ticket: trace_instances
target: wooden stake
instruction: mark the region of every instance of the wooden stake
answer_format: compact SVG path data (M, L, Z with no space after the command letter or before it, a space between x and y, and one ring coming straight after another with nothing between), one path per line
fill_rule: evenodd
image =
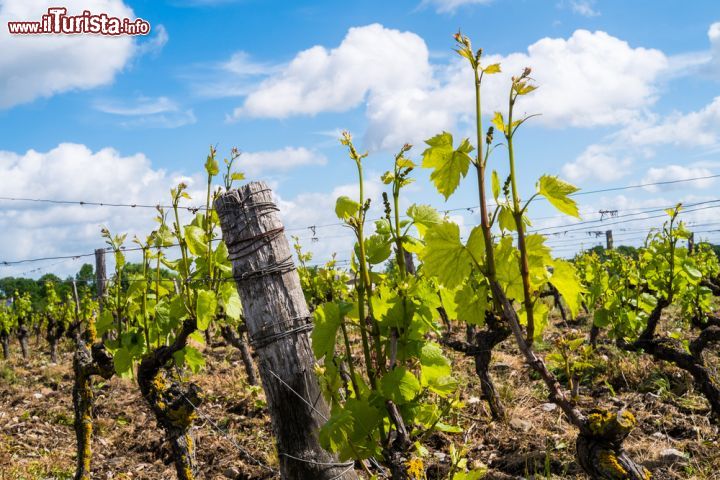
M357 479L352 462L341 463L319 445L318 431L331 415L322 394L314 370L314 359L310 344L311 317L305 300L288 241L269 187L264 182L254 182L221 195L215 203L241 301L251 344L257 354L258 368L267 400L276 440L282 478L288 480L316 479L321 480L353 480Z
M106 294L106 272L105 253L105 249L95 249L95 261L96 265L95 269L96 279L96 294L100 307L100 311L102 312L105 294Z
M612 250L613 248L613 237L612 230L608 230L604 233L606 233L606 249L608 250Z

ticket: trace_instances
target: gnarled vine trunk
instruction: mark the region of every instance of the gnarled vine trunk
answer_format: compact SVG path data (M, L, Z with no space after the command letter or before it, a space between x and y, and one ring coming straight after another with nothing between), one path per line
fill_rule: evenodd
M0 343L2 344L3 356L4 359L7 360L10 358L10 338L9 334L5 333L0 333Z
M566 396L557 379L547 368L543 361L535 353L532 347L526 340L520 324L518 315L499 284L491 281L492 294L501 304L504 319L509 324L518 346L525 358L526 362L542 379L549 391L549 400L557 405L565 414L569 422L579 430L576 452L578 463L592 480L649 480L652 476L647 469L633 461L624 451L622 443L637 423L634 417L629 411L610 412L603 410L593 410L586 417Z
M230 344L239 350L248 380L248 384L255 386L258 382L254 364L248 343L245 341L243 332L238 329L237 331L232 327L228 325L221 326L221 333L224 339Z
M77 465L74 480L91 480L92 440L93 425L92 414L94 399L92 387L94 374L106 379L112 378L114 371L113 358L105 351L104 346L97 344L89 348L85 342L78 338L76 344L76 349L73 359L74 383L73 388L74 426L77 443Z
M65 332L63 331L65 330L61 322L57 322L53 317L48 317L46 337L49 344L50 350L50 354L51 362L57 363L57 348L59 341L62 337Z
M27 361L29 357L29 351L28 340L29 332L24 320L20 318L19 325L17 330L17 334L21 349L22 355L24 360Z
M202 401L202 392L199 386L192 383L184 387L166 370L175 353L185 347L189 335L196 330L197 324L195 319L184 320L182 330L171 345L158 348L143 358L138 368L137 379L140 390L153 412L158 423L164 431L166 439L170 444L174 463L179 480L195 480L197 472L194 442L190 433L192 423L196 416L196 410Z
M452 340L447 337L440 340L442 344L466 355L474 358L476 373L480 380L482 398L487 402L492 418L498 420L505 418L505 410L490 373L490 367L493 349L512 334L511 330L498 318L491 311L486 311L485 318L487 328L479 331L468 329L472 343ZM449 320L443 308L439 310L445 324L449 326Z
M720 388L712 376L704 361L703 352L710 345L720 342L720 326L714 324L712 316L705 320L693 322L700 326L702 332L689 345L689 354L679 340L673 339L668 337L660 338L656 336L655 332L663 311L670 303L667 299L660 299L648 318L648 322L646 328L635 342L629 343L621 340L616 343L627 351L646 352L658 360L666 361L689 373L693 378L697 387L703 394L710 404L713 420L720 423Z

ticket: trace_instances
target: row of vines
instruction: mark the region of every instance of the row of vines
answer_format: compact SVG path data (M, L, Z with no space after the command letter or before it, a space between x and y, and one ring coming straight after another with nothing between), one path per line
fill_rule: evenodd
M510 80L505 112L495 112L488 129L484 129L481 93L485 78L501 71L500 64L484 65L481 50L473 50L469 38L456 34L456 52L468 62L468 82L474 85L476 136L458 141L447 131L430 138L418 164L410 158L413 146L403 145L382 179L388 190L379 199L365 196L363 154L346 132L341 140L357 170L358 197L338 197L334 213L355 235L351 266L345 270L333 263L310 267L311 257L296 240L297 273L314 323L311 333L299 327L291 334L310 337L316 376L328 412L319 431L309 432L329 455L326 459L286 457L315 466L318 478L425 479L426 443L434 432L461 433L457 420L465 407L460 394L464 387L451 359L458 353L472 359L480 387L479 395L496 423L510 418L490 369L496 349L508 342L528 367L518 373L542 385L548 402L557 406L568 428L576 431L575 457L579 466L591 479L651 479L652 473L628 455L622 444L637 424L631 408L615 408L580 394L600 345L611 344L630 355L647 355L688 373L706 400L712 420L720 421L720 386L704 356L720 342L720 319L713 315L720 265L714 252L702 244L690 251L684 245L690 234L681 221L682 206L668 210L663 228L651 232L635 257L612 251L579 254L572 260L554 259L543 235L527 232L533 203L542 197L563 215L579 218L574 186L550 174L539 177L534 195L523 200L518 189L524 159L515 157L516 136L530 116L517 116L517 105L536 89L529 67ZM201 372L214 334L240 349L250 384L258 383L242 302L235 284L239 274L221 234L221 220L213 206L243 178L233 167L240 153L233 151L222 172L213 148L205 164L207 179L205 205L186 223L182 203L190 198L183 183L171 191L171 209L157 208L157 227L147 237L131 239L142 256L140 271L126 272L127 237L102 230L115 268L101 297L84 288L62 299L48 283L42 309L33 309L28 297L16 294L11 305L0 304L0 340L7 358L11 338L17 338L27 357L31 333L43 331L55 362L59 342L66 336L73 342L75 428L78 446L76 480L91 479L93 430L93 381L117 376L135 383L170 445L179 479L196 479L197 465L192 430L204 393L188 377ZM447 201L463 181L475 183L481 212L476 226L466 231L430 206L415 204L401 210L404 192L418 167L429 170L432 184ZM466 480L483 478L487 469L469 462L467 448L452 448L443 479ZM546 334L553 315L565 319L588 318L591 329L567 331L548 349ZM367 219L373 201L382 203L383 219L372 222ZM298 464L280 462L283 478L297 478ZM263 385L268 389L267 367L259 364ZM177 258L169 257L170 248L180 249ZM283 278L287 270L266 272ZM509 171L503 179L496 171ZM214 186L221 175L222 187Z

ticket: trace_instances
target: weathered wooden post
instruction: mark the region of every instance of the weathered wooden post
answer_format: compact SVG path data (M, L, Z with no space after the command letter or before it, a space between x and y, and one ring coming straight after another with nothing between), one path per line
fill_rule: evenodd
M608 250L612 250L613 248L613 235L612 230L608 230L604 233L606 233L606 249Z
M277 444L282 479L353 480L357 478L351 462L342 463L320 446L317 432L329 416L329 409L322 396L314 369L314 359L310 344L309 333L312 329L312 318L305 300L288 241L269 187L264 182L253 182L221 195L215 202L215 208L219 216L224 240L228 248L234 276L243 307L250 342L257 355L259 372L267 400Z
M688 252L691 256L694 252L695 243L694 238L694 234L695 233L691 232L688 238Z
M96 281L96 294L100 307L100 311L102 312L106 287L106 272L105 253L105 249L95 249L95 259L96 267L95 265Z

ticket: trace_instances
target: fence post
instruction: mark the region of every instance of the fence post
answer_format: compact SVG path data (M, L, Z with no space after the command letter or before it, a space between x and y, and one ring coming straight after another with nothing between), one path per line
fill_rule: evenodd
M688 238L688 251L691 256L694 252L694 248L695 244L694 239L694 234L695 233L691 232Z
M104 300L106 284L106 272L105 253L105 249L95 249L95 256L96 290L96 294L100 307L100 311L102 312Z
M357 479L352 462L341 463L319 445L318 431L330 415L314 371L314 359L310 344L309 333L312 329L312 318L306 303L287 239L269 188L264 182L253 182L219 196L214 205L219 217L224 240L227 246L251 344L257 355L259 371L266 397L276 440L282 478L288 480L316 479L321 480L353 480Z
M613 248L613 237L612 230L608 230L604 233L606 233L606 249L608 250L612 250Z

